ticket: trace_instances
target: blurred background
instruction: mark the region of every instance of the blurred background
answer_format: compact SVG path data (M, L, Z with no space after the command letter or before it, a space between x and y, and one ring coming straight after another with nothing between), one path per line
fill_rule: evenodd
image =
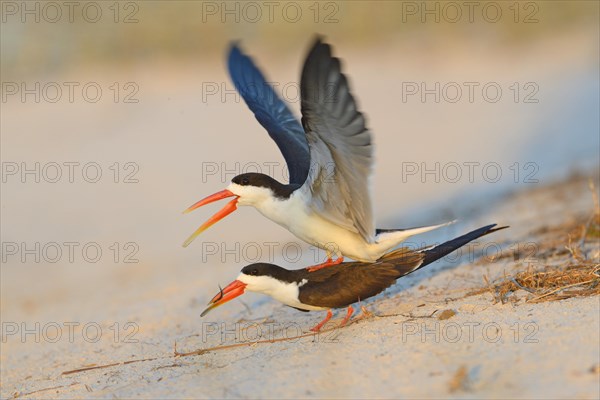
M167 336L193 332L203 304L249 262L271 261L293 269L316 263L324 256L250 208L242 208L210 229L185 249L180 246L187 236L223 205L211 205L184 216L180 212L200 198L224 188L238 172L260 171L285 181L285 165L277 148L234 90L224 63L230 42L239 41L299 117L298 81L305 54L318 33L333 46L374 136L376 162L371 184L378 228L409 227L460 219L453 227L414 239L419 243L437 241L487 223L519 225L520 221L489 221L485 214L504 194L554 182L572 174L597 170L599 163L599 84L598 1L474 2L472 8L460 2L247 2L149 1L48 3L3 1L1 32L2 102L1 106L2 222L1 312L3 321L97 321L104 327L116 321L136 321L144 338L166 331ZM223 307L214 318L223 319L243 309L239 303ZM3 362L21 360L23 353L2 352ZM246 303L258 302L259 296L247 296Z

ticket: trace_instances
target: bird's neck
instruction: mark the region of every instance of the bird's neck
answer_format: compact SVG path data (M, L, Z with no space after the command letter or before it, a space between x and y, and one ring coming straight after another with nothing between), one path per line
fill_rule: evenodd
M270 188L277 199L282 200L288 199L292 195L294 191L298 189L302 185L294 184L284 184L277 181L273 179L272 184Z

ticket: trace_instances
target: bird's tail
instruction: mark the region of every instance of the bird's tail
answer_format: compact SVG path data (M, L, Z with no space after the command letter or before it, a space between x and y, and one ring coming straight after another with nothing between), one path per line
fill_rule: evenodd
M376 229L376 242L380 242L392 240L397 241L399 237L407 238L411 236L423 233L442 227L452 224L457 220L453 220L442 224L410 228L402 229Z
M455 220L449 222L437 225L419 227L404 229L376 229L375 243L372 244L377 248L375 252L380 254L385 253L394 248L407 239L412 236L430 231L442 227L449 225L455 222Z
M445 256L472 241L488 234L504 229L508 228L508 226L504 226L495 228L496 224L493 224L480 228L461 236L438 245L431 248L422 249L421 252L425 255L423 263L421 267L425 266Z
M417 250L412 250L405 248L401 248L393 251L383 256L379 261L385 261L400 265L404 265L406 260L410 259L419 253L422 257L422 261L417 268L411 268L405 271L405 274L412 272L424 267L445 256L472 241L486 235L509 227L506 226L495 228L496 224L493 224L477 229L461 236L438 245L428 247Z

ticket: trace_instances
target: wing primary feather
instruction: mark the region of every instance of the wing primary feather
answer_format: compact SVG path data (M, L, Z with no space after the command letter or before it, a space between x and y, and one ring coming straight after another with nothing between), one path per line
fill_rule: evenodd
M351 93L347 79L341 71L342 67L340 60L332 56L331 47L318 37L308 54L302 71L301 82L301 99L302 123L309 143L311 166L308 178L304 185L303 190L309 193L312 199L311 206L315 212L332 222L348 230L360 234L366 242L373 242L375 234L369 188L369 179L371 171L373 147L364 116L359 112L354 98ZM320 178L325 169L329 178L323 182Z
M267 81L252 59L241 51L237 42L232 42L228 57L228 67L231 78L236 88L261 125L266 129L271 138L275 141L286 161L289 173L289 180L291 184L303 184L306 180L310 166L310 155L307 140L303 127Z

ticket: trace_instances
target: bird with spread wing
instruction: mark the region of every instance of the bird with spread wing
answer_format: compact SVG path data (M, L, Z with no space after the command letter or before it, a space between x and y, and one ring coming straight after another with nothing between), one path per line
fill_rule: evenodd
M237 44L232 45L228 59L228 68L235 86L258 121L265 128L284 156L289 172L289 184L281 183L266 174L246 173L234 177L227 188L195 203L186 212L224 198L234 197L225 207L208 220L185 241L184 247L188 245L203 231L243 205L252 206L265 216L285 228L304 241L325 250L327 254L327 262L311 267L311 271L341 263L344 256L363 262L373 262L411 236L435 229L446 224L407 229L375 230L368 182L373 162L373 147L371 134L350 90L346 76L342 73L340 60L332 55L331 46L317 38L306 58L302 71L300 84L302 123L298 121L286 105L277 95L250 57L242 53Z

